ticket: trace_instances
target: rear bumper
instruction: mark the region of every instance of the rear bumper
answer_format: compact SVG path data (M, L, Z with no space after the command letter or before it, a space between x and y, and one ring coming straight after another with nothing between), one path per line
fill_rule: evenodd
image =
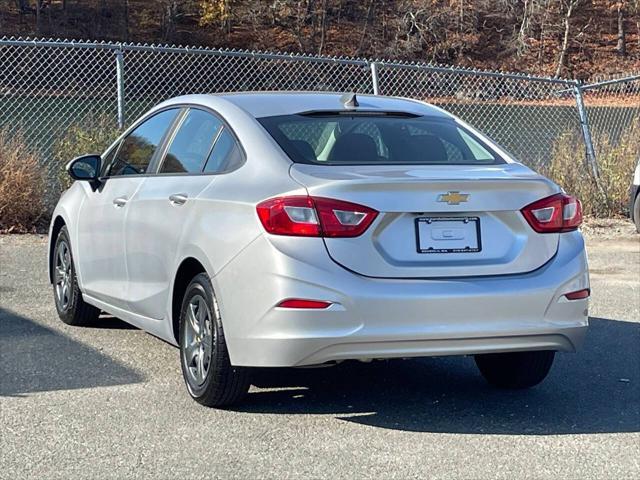
M587 300L568 301L563 294L589 287L587 263L582 236L577 232L561 234L557 255L542 268L528 274L487 277L410 280L373 279L353 274L334 263L326 254L321 239L261 237L243 251L236 259L214 278L232 363L240 366L302 366L337 360L428 356L533 350L573 351L581 347L588 325ZM295 310L274 307L282 299L292 297L333 301L326 310Z

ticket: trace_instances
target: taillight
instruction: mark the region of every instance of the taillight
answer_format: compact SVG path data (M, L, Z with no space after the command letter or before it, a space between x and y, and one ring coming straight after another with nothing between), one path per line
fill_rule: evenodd
M314 206L311 197L305 196L291 196L289 197L280 197L267 200L258 204L256 208L260 220L267 232L278 235L310 236L314 237L321 236L320 227Z
M560 193L537 201L525 207L521 211L525 218L534 230L539 233L556 233L569 231L577 229L582 222L582 210L580 201L576 198L572 196Z
M269 199L258 204L256 208L259 219L267 232L272 234L281 235L319 237L356 237L365 232L379 212L368 207L344 201L320 197L302 196L288 196Z

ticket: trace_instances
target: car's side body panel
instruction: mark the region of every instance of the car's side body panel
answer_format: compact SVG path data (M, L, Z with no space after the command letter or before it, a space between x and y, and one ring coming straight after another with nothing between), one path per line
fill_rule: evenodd
M255 204L265 198L285 192L303 194L307 192L288 175L289 164L276 144L266 136L255 119L242 110L215 97L209 102L198 102L197 106L222 115L245 149L246 161L238 170L224 174L160 175L153 174L108 178L96 191L86 182L77 182L61 197L53 217L61 216L70 230L72 246L78 267L78 281L86 301L166 340L175 344L171 317L173 284L178 267L186 258L194 258L205 268L215 286L217 273L262 232L255 210ZM150 111L118 139L112 146L143 121L159 110L172 106L194 106L193 97L184 97L160 105ZM168 198L176 193L185 194L188 198L184 205L174 205ZM112 200L125 195L128 201L121 207L116 207ZM125 280L114 281L117 271Z
M215 181L215 176L193 175L185 176L169 176L149 177L131 199L127 206L127 227L125 231L127 286L125 295L129 309L136 314L160 320L166 317L166 307L170 292L169 288L176 271L175 265L179 260L180 246L188 242L194 228L187 223L193 218L193 210L197 208L198 197L202 191ZM170 199L176 195L180 195L177 202ZM182 197L186 200L181 204Z
M89 295L120 308L127 308L127 284L121 280L127 278L125 228L125 224L129 211L127 203L133 198L138 190L146 181L146 177L129 176L110 179L94 191L88 184L83 185L84 200L79 210L77 221L73 227L76 232L78 254L76 259L77 267L81 274L83 291Z

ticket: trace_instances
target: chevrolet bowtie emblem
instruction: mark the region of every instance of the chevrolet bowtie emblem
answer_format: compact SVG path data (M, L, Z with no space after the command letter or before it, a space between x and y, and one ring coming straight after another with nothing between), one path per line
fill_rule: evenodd
M470 194L461 193L457 191L450 191L445 194L440 194L437 199L438 202L445 202L451 205L458 205L463 202L466 202Z

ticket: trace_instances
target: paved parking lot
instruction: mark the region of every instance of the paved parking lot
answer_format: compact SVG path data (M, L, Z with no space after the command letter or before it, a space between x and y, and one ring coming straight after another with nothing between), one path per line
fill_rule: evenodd
M0 236L0 478L74 478L170 477L243 478L269 477L394 478L623 478L640 477L640 241L629 225L617 223L587 235L592 276L591 330L584 351L559 356L547 381L529 392L502 392L488 387L476 371L472 358L440 358L341 365L330 369L280 370L261 373L245 404L227 411L203 408L188 398L181 377L176 348L112 318L103 317L95 328L71 328L58 321L46 275L44 236Z

